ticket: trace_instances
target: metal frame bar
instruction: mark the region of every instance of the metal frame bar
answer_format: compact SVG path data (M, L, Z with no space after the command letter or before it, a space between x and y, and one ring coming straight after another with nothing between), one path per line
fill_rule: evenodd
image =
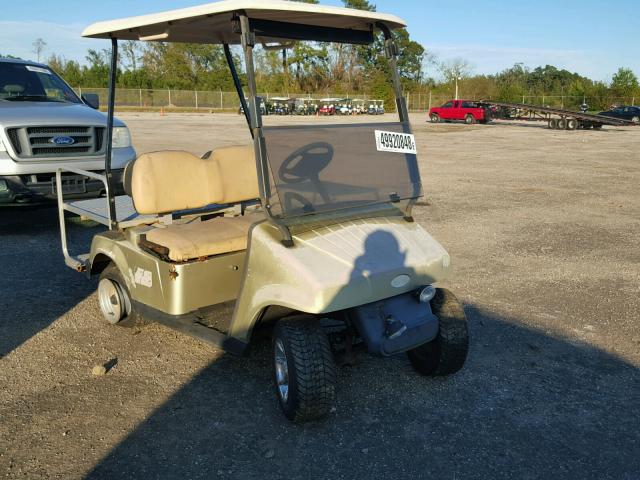
M267 159L266 145L263 133L260 106L260 99L257 95L253 50L255 43L255 36L251 30L249 19L245 13L240 13L239 20L241 35L241 42L244 54L249 96L249 106L250 126L253 138L261 200L266 216L270 223L277 227L282 236L281 243L287 247L293 247L292 237L288 228L272 216L269 201L271 197L270 178L270 171Z
M385 54L388 60L392 76L392 80L395 96L397 112L399 117L400 122L406 125L407 133L411 133L410 122L406 100L403 95L403 91L398 70L397 59L399 52L392 33L388 26L380 21L375 24L383 33L385 40ZM414 198L409 200L405 209L404 219L409 222L413 222L412 211L418 197L421 192L419 187L416 187ZM419 172L410 167L410 172L414 185L418 184L416 176L419 178Z
M75 257L69 253L66 231L66 221L64 211L69 210L67 205L64 202L64 198L62 188L62 172L66 171L86 176L101 181L108 189L108 184L106 176L100 175L93 172L72 168L60 168L56 170L56 191L58 203L58 212L60 227L61 243L66 265L80 272L84 271L86 266L86 258L88 258L88 254L82 255Z
M226 42L223 46L225 57L230 70L236 91L239 97L250 132L253 139L253 132L251 128L251 121L247 103L244 94L242 87L229 46Z
M113 194L113 178L111 166L112 156L113 127L115 103L115 92L117 75L118 53L118 43L117 38L111 38L111 57L109 77L108 94L107 125L107 140L105 160L106 192L109 210L109 227L111 231L117 228L117 222L115 202L115 198Z

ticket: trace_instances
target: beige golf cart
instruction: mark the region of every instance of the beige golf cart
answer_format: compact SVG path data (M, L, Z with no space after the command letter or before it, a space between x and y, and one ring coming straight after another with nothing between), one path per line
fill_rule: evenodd
M66 201L58 189L62 243L67 266L99 276L98 293L102 314L110 324L128 325L140 319L158 322L238 355L246 351L255 329L272 329L276 393L283 411L293 422L319 418L330 412L335 396L335 358L361 346L378 357L407 353L414 368L424 375L447 375L462 368L468 349L467 325L462 307L451 293L432 285L446 276L451 263L448 254L411 216L413 204L422 194L414 141L398 77L393 29L405 26L400 18L380 13L275 0L229 0L201 6L94 24L83 32L84 37L111 39L112 52L109 88L106 175L67 169L105 182L106 200ZM144 153L126 168L124 184L127 195L115 197L110 164L118 40L192 42L223 45L253 141L251 145L218 148L200 157L183 150ZM253 55L255 45L302 41L327 41L372 46L376 35L383 35L393 78L399 121L383 123L315 124L288 126L263 126L256 90ZM65 210L105 224L109 230L94 236L89 254L71 255L66 247ZM244 95L229 47L235 44L242 45L249 98Z

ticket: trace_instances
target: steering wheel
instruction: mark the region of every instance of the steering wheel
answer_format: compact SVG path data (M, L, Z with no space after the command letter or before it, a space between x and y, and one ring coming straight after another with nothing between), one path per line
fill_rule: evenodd
M303 182L307 180L315 181L319 181L319 173L328 166L333 157L334 150L332 145L326 142L315 142L299 148L289 155L281 165L278 171L278 177L285 183L291 184Z

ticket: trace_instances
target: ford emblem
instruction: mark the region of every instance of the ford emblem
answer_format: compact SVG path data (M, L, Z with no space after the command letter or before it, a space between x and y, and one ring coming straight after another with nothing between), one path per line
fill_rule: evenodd
M75 143L75 139L71 137L67 136L55 136L48 141L56 145L72 145Z

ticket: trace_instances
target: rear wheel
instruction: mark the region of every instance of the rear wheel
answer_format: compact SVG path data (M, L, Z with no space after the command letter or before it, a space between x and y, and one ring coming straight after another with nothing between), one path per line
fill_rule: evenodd
M571 118L566 120L566 129L569 130L576 130L578 126L578 121L575 119Z
M632 117L632 122L638 124L640 124L640 116L636 116Z
M476 121L473 115L471 115L469 114L465 116L465 123L469 125L472 124L474 124Z
M435 114L431 114L430 119L431 122L433 123L437 123L440 121L440 117L437 114L433 113Z
M567 120L564 118L559 118L557 122L557 128L561 130L563 130L567 128Z
M328 415L335 401L336 368L328 339L317 320L308 316L297 316L280 320L274 329L273 338L274 372L277 396L282 410L289 420L298 423L319 419Z
M469 343L467 320L461 304L451 292L445 289L438 288L434 297L430 302L432 310L439 320L439 331L437 337L430 342L407 352L408 357L414 369L422 375L437 376L449 375L457 372L463 367L468 353Z
M548 121L548 127L551 129L557 129L558 127L558 119L553 118Z
M123 278L119 270L114 263L110 263L103 271L100 276L98 287L98 298L101 312L103 316L110 324L128 327L134 326L138 322L139 317L133 306L130 295Z

